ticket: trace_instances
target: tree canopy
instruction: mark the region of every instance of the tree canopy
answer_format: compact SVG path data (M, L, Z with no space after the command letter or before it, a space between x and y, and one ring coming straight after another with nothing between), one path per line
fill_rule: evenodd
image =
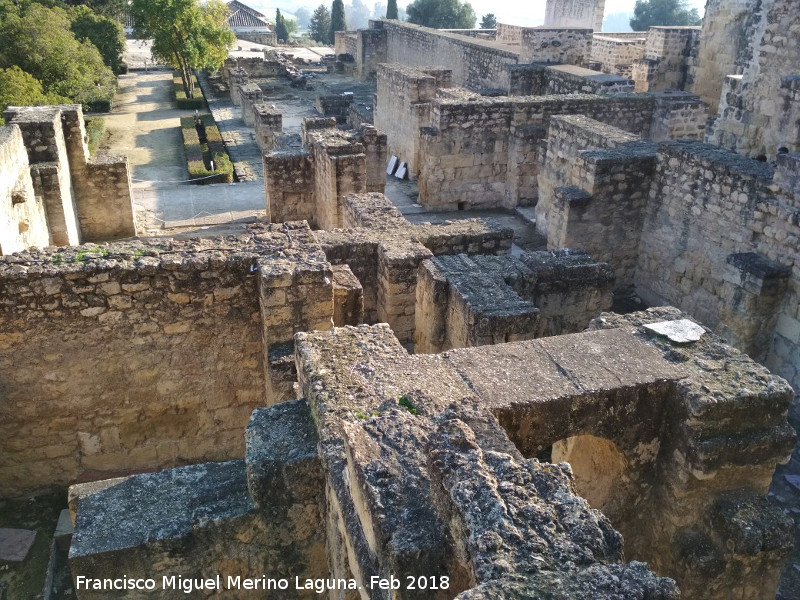
M106 65L99 50L88 38L80 42L73 33L72 10L55 6L51 8L35 2L22 2L18 4L0 0L0 68L6 69L4 76L6 89L14 89L25 95L38 89L31 79L39 83L44 97L78 103L88 106L92 101L112 98L116 90L116 79L111 69ZM13 66L26 73L29 77L22 76Z
M409 22L429 27L441 29L469 29L474 28L476 21L476 15L470 3L457 0L416 0L411 4L407 6L407 13Z
M105 63L115 74L119 74L122 63L122 55L125 48L125 41L124 30L120 22L112 18L97 14L86 6L81 5L73 9L73 17L71 29L76 38L80 41L88 40L97 47Z
M701 24L701 18L696 8L689 9L686 0L637 0L634 9L634 14L630 21L631 28L635 31L645 31L652 26L695 26Z
M275 26L275 32L276 36L279 41L288 41L289 33L282 15L280 9L276 9Z
M57 104L67 102L68 99L52 94L44 93L41 82L15 65L6 69L0 68L0 124L3 124L2 113L7 106L32 106L48 104Z
M132 0L131 13L135 23L134 34L143 39L153 38L152 53L154 58L166 62L180 71L187 90L193 90L194 81L191 75L192 69L217 68L222 65L236 38L226 23L230 9L220 0L210 0L204 4L191 0Z
M497 19L493 13L486 13L482 18L480 25L480 29L495 29L497 26Z
M398 9L397 0L388 0L388 3L386 13L386 19L398 19Z
M318 42L326 44L331 43L330 37L331 33L331 17L329 9L325 5L321 4L314 12L309 23L309 34L312 39Z
M330 30L329 43L334 43L335 39L335 32L340 31L345 31L347 27L346 22L343 0L333 0L331 11L331 25Z

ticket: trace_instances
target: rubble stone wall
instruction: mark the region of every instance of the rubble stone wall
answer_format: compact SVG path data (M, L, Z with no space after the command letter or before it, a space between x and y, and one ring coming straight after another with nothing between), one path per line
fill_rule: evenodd
M796 386L800 381L797 358L800 354L800 306L798 299L800 276L797 261L799 209L796 194L773 185L773 170L767 165L705 144L677 141L660 146L645 218L636 277L638 293L649 303L669 302L703 320L740 349L761 360Z
M723 88L719 106L719 114L710 133L711 142L750 156L766 155L773 158L779 148L785 147L792 153L800 150L800 46L788 42L800 33L800 15L794 0L765 0L756 5L746 24L747 48L740 77L727 77Z
M50 242L50 237L45 209L42 198L35 195L34 188L23 138L18 126L0 127L0 255L16 252L32 246L46 247Z
M593 35L591 61L599 64L600 70L605 73L613 74L629 78L632 78L632 67L635 60L644 58L645 33L636 33L641 37L625 38L615 34L598 34Z
M488 88L499 89L508 89L508 65L515 64L521 61L518 52L498 42L468 37L398 21L383 20L379 23L386 34L386 59L380 62L398 63L413 67L437 67L452 70L452 80L453 84L476 90Z
M264 154L264 180L268 221L277 223L300 220L307 220L312 227L317 227L315 208L314 183L314 166L310 155L306 150L298 151L277 151Z
M583 27L593 29L597 31L601 31L604 12L605 0L547 0L544 27Z
M707 0L698 50L697 64L693 77L692 91L710 105L710 113L716 115L725 79L729 74L741 74L746 60L748 42L747 23L754 10L757 0Z
M636 92L656 92L670 90L690 90L692 85L693 59L700 36L701 31L699 27L673 27L653 26L648 30L645 44L643 57L633 61L632 77L636 83Z
M4 391L0 406L0 488L4 496L126 472L243 456L242 429L253 409L285 398L270 396L265 350L274 344L288 342L296 331L331 328L333 315L332 271L309 229L300 223L256 229L248 236L209 239L195 242L144 241L27 252L0 260L0 384Z

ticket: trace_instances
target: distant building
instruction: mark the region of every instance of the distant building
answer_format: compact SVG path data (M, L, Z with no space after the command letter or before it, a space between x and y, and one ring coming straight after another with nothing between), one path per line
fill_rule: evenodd
M231 13L228 19L229 26L239 39L243 39L254 42L270 45L277 45L277 39L272 27L263 14L255 10L236 0L231 0L228 4Z

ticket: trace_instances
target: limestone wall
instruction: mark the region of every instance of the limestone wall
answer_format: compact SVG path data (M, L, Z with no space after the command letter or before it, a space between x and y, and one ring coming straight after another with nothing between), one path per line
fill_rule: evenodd
M572 95L534 97L474 97L453 95L450 99L443 97L434 101L430 127L422 131L420 151L422 158L419 186L420 204L445 209L500 206L508 207L535 202L538 167L538 141L544 138L551 116L559 114L584 114L602 122L618 124L626 130L646 136L651 127L656 101L654 96L620 95L616 96Z
M280 151L268 152L263 155L264 169L264 180L268 221L276 223L298 220L307 220L312 226L316 226L315 210L313 164L311 157L306 150L298 151Z
M257 103L252 106L253 112L254 127L256 135L256 140L262 152L266 152L274 148L277 145L276 136L282 132L282 113L275 109L264 103Z
M410 177L414 179L418 176L420 164L418 153L420 140L419 128L430 124L430 116L431 104L438 89L450 87L452 71L448 70L420 69L405 67L398 64L380 64L377 73L377 101L374 112L375 126L387 134L388 154L397 157L408 164Z
M520 47L520 63L536 62L551 63L560 63L584 66L589 62L591 54L592 30L584 28L527 28L521 28ZM504 86L497 86L503 89L508 89Z
M451 70L453 84L476 90L487 88L508 89L508 65L520 62L520 54L509 47L494 41L477 39L397 21L384 20L379 23L386 35L386 58L381 61L401 64L413 67L437 67Z
M592 49L591 58L592 62L598 63L602 72L632 78L632 68L634 61L644 57L645 33L635 33L636 37L624 37L618 34L599 34L595 33L592 40Z
M709 141L747 155L774 157L778 148L785 147L793 152L800 151L800 58L800 47L787 41L800 35L800 14L793 0L765 0L758 4L746 23L747 48L740 77L728 77L725 81L719 105L719 115L709 133Z
M0 488L6 497L32 490L118 473L243 456L242 428L253 409L285 398L274 394L266 352L273 345L290 341L295 331L330 328L333 316L332 270L307 227L298 224L253 230L250 235L193 242L150 241L74 247L8 256L0 262L0 384L4 391L0 406Z
M701 31L699 27L654 27L648 29L643 57L633 61L632 76L636 84L636 92L655 92L669 90L688 90L692 88L693 61Z
M591 28L597 31L601 31L604 12L605 0L547 0L544 27L578 27Z
M692 91L709 104L711 114L716 114L725 79L730 74L741 74L747 57L748 43L747 27L749 18L754 12L756 0L707 0L698 50L697 65L693 78Z
M97 241L136 236L129 166L126 157L102 155L90 158L81 105L59 105L47 107L8 107L4 113L6 120L20 125L33 173L35 194L44 198L52 241L59 245L75 244L85 241Z
M254 115L253 106L261 102L263 95L261 88L255 83L248 83L239 87L241 110L241 116L247 126L254 127Z
M46 213L42 198L35 195L27 155L19 127L15 126L0 127L0 255L12 253L33 246L47 246L50 242Z
M800 275L796 261L800 212L797 197L791 191L773 186L773 173L769 166L710 146L691 142L673 142L660 147L646 212L637 271L637 290L646 301L655 303L667 301L681 307L710 325L732 343L755 358L763 361L795 385L800 384L798 365L800 330L798 294Z

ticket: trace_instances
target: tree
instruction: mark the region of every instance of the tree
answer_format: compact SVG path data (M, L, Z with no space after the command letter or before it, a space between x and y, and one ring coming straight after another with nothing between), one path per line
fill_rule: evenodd
M497 26L497 19L493 13L488 13L482 17L480 25L480 29L495 29Z
M388 0L388 3L386 13L386 19L398 19L398 11L397 0Z
M9 106L32 106L67 102L68 99L44 92L41 82L17 66L13 66L7 69L0 68L0 124L2 124L2 112Z
M645 31L652 26L695 26L701 24L701 18L696 8L689 9L686 0L637 0L634 9L634 14L630 21L630 25L634 31Z
M469 29L474 28L476 21L476 16L472 7L468 2L461 2L457 0L416 0L411 4L407 6L408 22L429 27L441 29Z
M331 43L330 39L331 23L331 16L328 8L324 5L320 5L314 12L310 21L309 28L309 34L312 39L318 42L326 44Z
M292 37L293 35L297 33L299 28L298 23L294 18L283 16L282 19L288 35L287 39Z
M329 39L329 43L335 43L335 32L340 31L346 31L346 21L343 0L333 0L331 11L331 25Z
M276 9L275 28L275 32L276 36L279 41L288 41L289 33L287 29L283 18L281 14L280 9Z
M65 0L65 4L73 6L85 6L91 9L95 14L110 18L121 23L125 21L125 11L127 7L127 0Z
M78 41L71 30L70 14L62 8L49 8L39 3L31 2L16 6L8 3L0 7L3 17L0 21L0 68L9 69L15 65L41 83L43 93L86 105L95 100L112 98L116 89L116 79L110 68L105 65L98 49L88 40ZM14 75L16 82L20 78Z
M143 39L153 39L152 50L153 58L166 62L180 71L185 86L190 95L194 88L194 80L191 74L192 69L207 68L217 68L222 65L236 37L227 25L228 7L220 0L210 0L204 4L191 0L132 0L131 14L135 22L134 35Z
M124 30L120 22L108 17L96 14L86 6L77 6L73 11L73 17L71 29L76 38L80 41L88 40L97 47L105 63L115 74L119 74L122 63L122 54L125 49L125 39Z

